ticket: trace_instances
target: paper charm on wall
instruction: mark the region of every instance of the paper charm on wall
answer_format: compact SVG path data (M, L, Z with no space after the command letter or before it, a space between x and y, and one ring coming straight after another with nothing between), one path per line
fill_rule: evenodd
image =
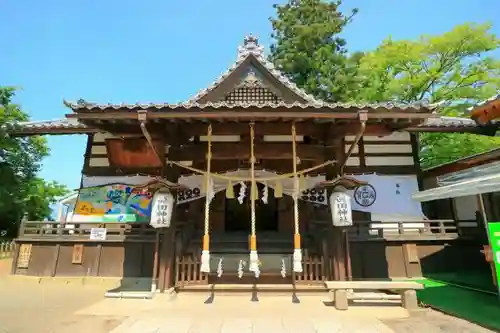
M311 188L313 189L309 189L302 191L301 196L300 198L305 201L314 203L327 205L326 189L321 189Z

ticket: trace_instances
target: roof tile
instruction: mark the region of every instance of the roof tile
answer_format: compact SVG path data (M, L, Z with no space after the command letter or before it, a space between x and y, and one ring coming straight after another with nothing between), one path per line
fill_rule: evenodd
M245 37L243 45L238 48L238 53L237 60L209 86L201 90L190 99L189 98L188 103L192 103L198 101L216 88L240 66L244 61L250 57L252 57L256 60L278 81L294 93L308 102L318 102L318 100L304 90L300 88L280 71L274 67L273 63L266 59L264 53L264 48L258 44L258 38L251 35Z
M111 103L101 104L93 103L82 100L75 103L64 101L65 105L69 107L75 111L86 110L92 111L99 110L103 111L108 110L118 110L122 109L137 110L144 109L162 111L169 110L176 111L194 109L235 109L258 108L269 108L273 109L284 108L288 109L295 108L300 108L304 109L311 108L315 109L340 110L352 109L365 110L397 110L419 112L432 112L435 108L434 106L421 103L413 104L405 104L388 102L386 103L330 103L318 101L302 103L300 102L277 102L256 103L246 102L231 103L225 102L211 102L200 104L201 103L191 102L174 104L164 103L146 103L124 104L125 103L116 104Z

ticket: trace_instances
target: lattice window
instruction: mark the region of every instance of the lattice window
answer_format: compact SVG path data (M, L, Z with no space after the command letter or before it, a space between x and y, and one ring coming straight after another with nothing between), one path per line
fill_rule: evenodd
M234 90L225 96L225 101L229 103L245 103L243 102L252 103L258 103L256 104L265 103L277 103L281 101L281 99L268 89L261 87L241 87Z

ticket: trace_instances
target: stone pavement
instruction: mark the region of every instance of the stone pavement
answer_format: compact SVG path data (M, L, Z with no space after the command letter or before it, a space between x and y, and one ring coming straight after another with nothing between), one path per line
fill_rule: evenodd
M322 333L366 332L381 333L392 333L395 332L381 322L381 318L390 319L400 319L408 317L408 313L399 306L353 307L347 312L336 311L333 306L326 301L324 296L304 296L300 297L301 304L293 304L290 296L275 296L259 295L259 302L250 302L250 294L215 296L212 304L205 304L208 294L181 294L173 301L168 301L165 295L158 295L153 301L108 299L78 312L87 315L100 315L131 316L110 333L150 333L154 332L191 333L309 333L317 332Z
M109 286L88 283L84 285L73 282L66 283L54 282L30 283L25 279L4 278L0 279L0 333L125 333L172 332L176 333L217 332L241 333L252 332L297 332L301 333L316 332L341 333L346 332L443 333L481 333L492 332L467 322L426 309L412 317L398 305L374 306L353 306L347 311L338 311L328 302L324 302L326 297L318 295L299 296L301 304L292 304L290 296L275 296L259 294L260 301L256 303L250 302L250 294L243 293L236 295L216 295L212 304L204 304L208 295L204 293L194 294L180 294L175 301L169 301L166 294L159 294L152 300L106 299L102 296Z
M208 295L201 293L199 294L180 294L175 301L168 301L165 295L158 295L152 300L129 300L107 299L76 313L88 316L114 316L129 317L109 333L254 333L389 333L486 333L490 331L470 323L425 309L411 316L397 304L372 306L362 305L351 306L348 311L338 311L322 296L300 296L301 304L292 304L290 296L273 296L260 294L258 303L250 302L250 294L215 296L212 304L205 304Z

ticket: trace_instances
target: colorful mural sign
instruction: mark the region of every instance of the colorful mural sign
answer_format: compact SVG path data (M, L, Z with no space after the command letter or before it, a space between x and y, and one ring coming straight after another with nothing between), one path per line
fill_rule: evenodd
M75 207L74 214L77 215L89 216L85 219L89 222L149 222L151 212L152 194L145 189L123 184L109 184L101 186L81 189Z

